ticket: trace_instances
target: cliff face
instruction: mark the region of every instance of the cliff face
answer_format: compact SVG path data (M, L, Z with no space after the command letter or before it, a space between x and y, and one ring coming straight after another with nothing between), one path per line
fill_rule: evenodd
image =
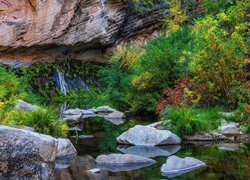
M20 63L24 65L39 61L43 61L65 59L88 60L101 61L105 60L104 55L107 48L122 40L140 33L151 32L156 27L160 25L161 19L164 15L164 9L160 9L146 15L133 14L128 6L120 0L0 0L0 62L6 64L16 64Z

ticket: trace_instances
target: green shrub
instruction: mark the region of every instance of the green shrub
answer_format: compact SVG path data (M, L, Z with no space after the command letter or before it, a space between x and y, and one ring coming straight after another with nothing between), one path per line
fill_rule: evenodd
M208 15L201 19L196 21L193 32L196 34L194 41L195 46L193 50L190 54L189 68L194 82L202 87L200 90L196 89L195 93L201 96L200 102L204 105L229 104L230 93L235 86L235 81L241 84L246 82L246 75L243 71L243 65L245 61L245 54L247 50L246 42L247 34L246 36L247 29L246 14L245 7L238 5L229 8L227 12L222 12L216 15L217 16Z
M144 47L145 53L139 57L137 61L133 64L132 89L130 96L129 101L133 109L145 109L149 111L153 111L157 102L160 99L162 91L164 88L173 86L176 79L183 77L186 71L186 65L181 62L180 58L183 52L191 49L192 45L191 41L193 37L188 27L184 27L173 33L161 35L157 38L151 41Z
M218 108L202 109L197 109L190 107L183 107L173 108L169 106L164 110L162 119L163 119L164 124L165 128L182 137L187 135L188 136L195 134L196 132L212 130L216 129L220 124L219 119L220 118L218 114L219 110Z
M112 106L119 109L126 109L129 107L128 96L131 90L131 81L132 69L131 65L136 59L137 58L134 51L132 49L128 48L127 49L123 49L117 50L115 54L112 56L108 66L103 68L99 71L103 85L104 95L106 97L106 101Z
M224 10L235 4L235 0L203 0L202 3L203 7L205 8L206 12L215 14L221 11L222 10Z
M68 128L66 124L67 123L61 122L58 120L59 118L55 111L47 108L45 109L41 109L34 111L24 111L16 109L14 109L6 113L4 120L2 124L13 127L17 127L28 126L34 127L34 128L36 132L45 134L50 135L56 137L66 137Z
M15 103L15 101L19 98L23 98L27 97L27 94L25 90L26 90L25 83L22 83L22 80L16 76L16 75L13 71L9 70L6 69L0 66L0 102L2 102L2 108L8 108Z

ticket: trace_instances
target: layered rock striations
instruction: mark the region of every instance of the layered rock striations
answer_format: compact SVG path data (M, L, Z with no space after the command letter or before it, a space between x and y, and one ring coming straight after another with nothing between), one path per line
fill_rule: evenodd
M26 65L34 62L41 61L71 59L82 60L101 61L105 60L104 55L107 48L122 40L140 33L152 32L155 27L159 26L164 15L164 8L156 10L144 15L133 13L126 3L120 0L0 0L0 62L4 64L17 64Z

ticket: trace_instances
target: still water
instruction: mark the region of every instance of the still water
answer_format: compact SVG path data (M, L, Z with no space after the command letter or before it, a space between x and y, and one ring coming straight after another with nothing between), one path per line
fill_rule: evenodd
M175 155L181 157L193 157L205 162L207 166L171 179L182 179L186 180L201 179L205 180L210 179L221 179L236 180L241 179L245 180L250 179L250 144L233 144L219 143L215 144L211 143L196 143L192 144L184 143L180 146L169 146L152 149L138 149L134 147L124 147L116 145L116 137L129 128L134 126L137 124L147 124L152 123L147 119L153 119L150 117L142 117L138 118L129 118L124 124L116 125L101 118L85 119L82 124L75 125L71 125L72 129L69 133L69 137L76 148L78 152L78 156L70 160L69 166L64 166L59 162L58 168L55 173L55 178L58 180L68 180L72 179L81 180L95 179L112 180L148 180L169 179L161 175L160 168L166 161L168 155ZM131 171L119 172L112 172L104 170L94 175L86 171L95 168L95 159L98 155L111 153L127 153L136 154L153 158L157 163L151 166Z

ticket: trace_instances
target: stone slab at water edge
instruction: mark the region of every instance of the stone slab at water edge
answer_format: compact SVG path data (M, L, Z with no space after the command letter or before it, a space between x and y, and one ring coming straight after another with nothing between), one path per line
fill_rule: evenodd
M166 162L167 163L162 165L161 170L163 176L168 176L166 177L171 178L176 177L189 172L197 169L206 165L205 163L197 159L192 157L188 157L182 158L175 156L169 156Z
M96 158L97 167L101 169L107 170L113 172L125 171L129 171L152 165L153 164L157 162L152 159L148 158L134 155L126 154L112 154L108 155L101 155Z
M112 108L108 106L101 106L101 107L89 109L87 110L77 108L75 109L70 109L63 112L63 120L66 121L71 121L80 122L84 119L94 117L102 117L107 120L116 125L119 125L124 123L125 114L124 113Z
M120 144L137 145L148 146L167 145L179 144L181 143L181 139L178 136L167 130L159 130L153 127L138 125L134 126L136 127L131 128L127 131L122 134L118 137L117 138L117 142Z
M0 126L0 180L6 177L16 179L50 179L53 174L53 170L55 161L58 156L76 155L76 151L70 141L63 139L58 140L50 136L29 131L21 129L12 128L5 126Z

